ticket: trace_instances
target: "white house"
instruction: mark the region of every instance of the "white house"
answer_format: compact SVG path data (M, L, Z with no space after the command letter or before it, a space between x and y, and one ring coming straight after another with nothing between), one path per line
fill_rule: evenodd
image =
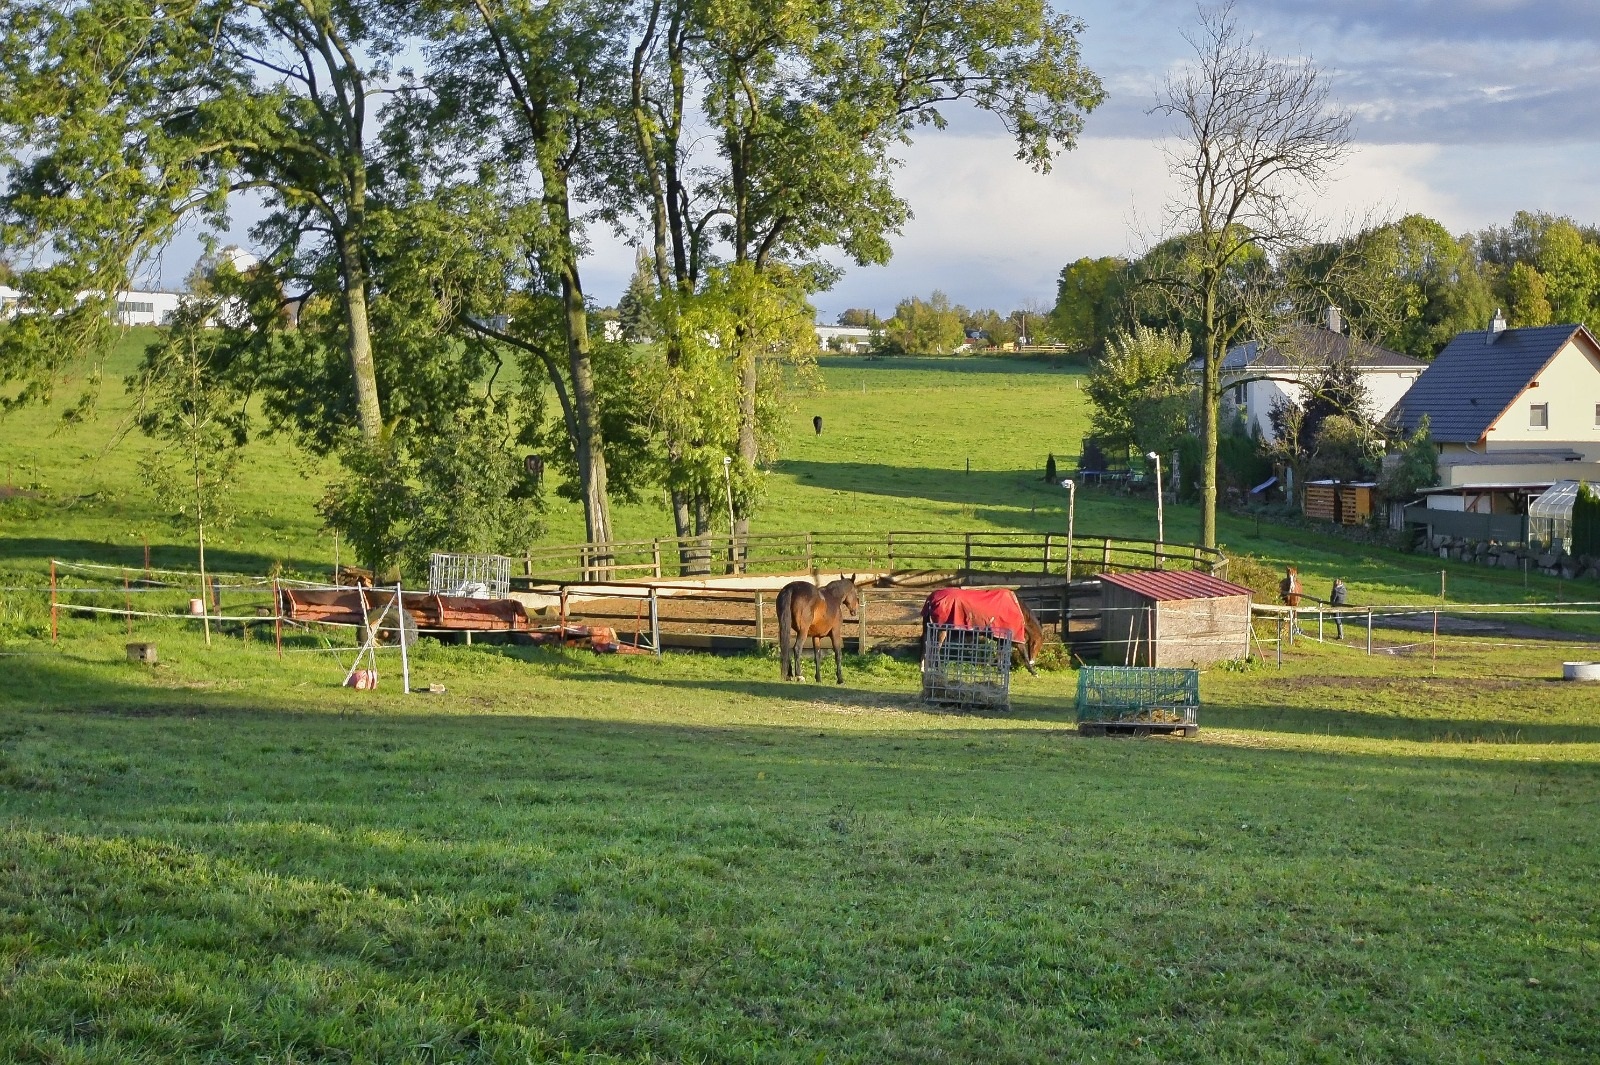
M1458 333L1389 412L1388 422L1407 433L1416 430L1425 416L1438 451L1441 486L1464 489L1502 485L1545 486L1570 478L1600 482L1600 344L1584 325L1569 324L1511 329L1498 311L1488 330Z
M851 353L864 353L871 350L871 337L874 330L864 327L828 326L815 325L820 350L825 352L832 351Z
M1303 402L1310 383L1332 364L1350 360L1369 396L1367 419L1375 421L1391 408L1421 375L1427 365L1406 355L1348 337L1343 331L1339 308L1329 308L1327 322L1318 326L1299 326L1289 331L1276 345L1252 341L1229 350L1221 364L1221 376L1224 387L1223 415L1243 414L1251 432L1270 442L1276 438L1270 419L1274 406L1286 399Z

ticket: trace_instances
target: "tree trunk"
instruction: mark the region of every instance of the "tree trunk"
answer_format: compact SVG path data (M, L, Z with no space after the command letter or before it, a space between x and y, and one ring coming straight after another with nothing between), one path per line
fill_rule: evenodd
M343 277L348 349L359 424L363 440L375 444L381 437L383 425L372 347L367 300L367 276L360 249L355 238L348 233L342 233L337 243Z
M1223 353L1208 346L1205 354L1202 393L1201 430L1202 454L1201 500L1202 512L1201 544L1209 548L1215 548L1217 540L1216 508L1218 493L1218 467L1219 395L1220 364Z
M562 284L569 365L572 382L572 397L577 431L574 442L584 506L587 539L592 544L608 544L612 541L607 490L607 473L602 432L595 397L587 323L587 312L575 265L569 261L563 271Z
M759 372L754 352L750 352L744 359L740 369L740 414L738 444L738 456L742 469L747 472L755 470L758 457L758 445L756 427L756 409ZM749 537L750 515L743 505L736 505L732 527L735 549ZM739 564L737 568L742 570L743 566Z

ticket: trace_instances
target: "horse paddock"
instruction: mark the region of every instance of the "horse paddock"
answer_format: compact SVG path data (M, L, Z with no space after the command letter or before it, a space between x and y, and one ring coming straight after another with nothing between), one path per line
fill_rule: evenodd
M788 534L737 539L663 540L544 548L522 560L523 574L511 577L511 596L521 601L536 625L605 627L636 647L740 651L778 642L777 595L792 580L809 580L818 585L853 576L861 590L858 617L845 621L846 648L859 653L885 648L907 648L921 638L921 607L929 592L944 586L1011 587L1048 630L1085 653L1094 652L1104 635L1096 572L1171 570L1225 574L1226 558L1200 547L1110 537L960 532L956 533Z

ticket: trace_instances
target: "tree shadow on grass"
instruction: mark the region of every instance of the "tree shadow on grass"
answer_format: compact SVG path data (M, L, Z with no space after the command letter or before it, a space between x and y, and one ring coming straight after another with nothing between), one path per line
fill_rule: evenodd
M49 537L0 537L0 556L15 565L47 567L51 559L123 568L136 577L143 569L145 561L143 545L79 539L64 539ZM286 572L301 574L325 574L330 568L326 561L289 555L212 546L209 542L205 551L208 572L222 574L267 575L276 563ZM196 570L196 551L192 545L154 544L150 545L150 563L153 568L170 568L186 572ZM107 584L120 580L116 573L107 574Z

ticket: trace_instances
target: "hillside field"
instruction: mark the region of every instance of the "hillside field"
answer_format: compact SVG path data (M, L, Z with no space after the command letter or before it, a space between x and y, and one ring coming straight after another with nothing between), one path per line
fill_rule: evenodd
M53 433L56 411L26 411L0 422L0 460L12 489L0 508L0 1062L230 1062L1591 1062L1599 1055L1600 939L1593 913L1600 838L1600 694L1557 681L1562 660L1600 657L1593 639L1448 636L1368 657L1357 640L1296 643L1283 661L1206 672L1196 740L1083 740L1072 729L1073 670L1017 677L1010 713L946 713L919 704L916 665L878 654L846 658L846 685L783 685L775 655L603 657L576 651L419 643L413 678L445 693L402 695L391 651L377 692L339 688L353 653L341 638L292 637L280 661L267 628L220 633L209 648L189 622L138 621L135 635L159 645L159 666L126 662L124 621L64 615L55 648L39 583L50 558L138 566L147 535L157 565L186 565L191 548L151 512L132 436L108 450L137 337L109 368L98 421ZM828 360L822 392L802 397L757 530L1064 529L1064 493L1041 480L1048 451L1069 471L1088 418L1076 371L996 360ZM1434 603L1444 565L1452 602L1578 598L1582 589L1392 553L1230 515L1222 539L1261 580L1293 561L1313 589L1343 573L1356 603ZM208 554L239 572L326 571L333 553L310 508L329 470L271 439L252 450L238 522ZM1085 490L1076 523L1084 534L1150 535L1153 499ZM623 536L666 535L664 512L622 508ZM1168 506L1169 539L1193 538L1195 511ZM580 517L555 509L550 539L577 539Z

